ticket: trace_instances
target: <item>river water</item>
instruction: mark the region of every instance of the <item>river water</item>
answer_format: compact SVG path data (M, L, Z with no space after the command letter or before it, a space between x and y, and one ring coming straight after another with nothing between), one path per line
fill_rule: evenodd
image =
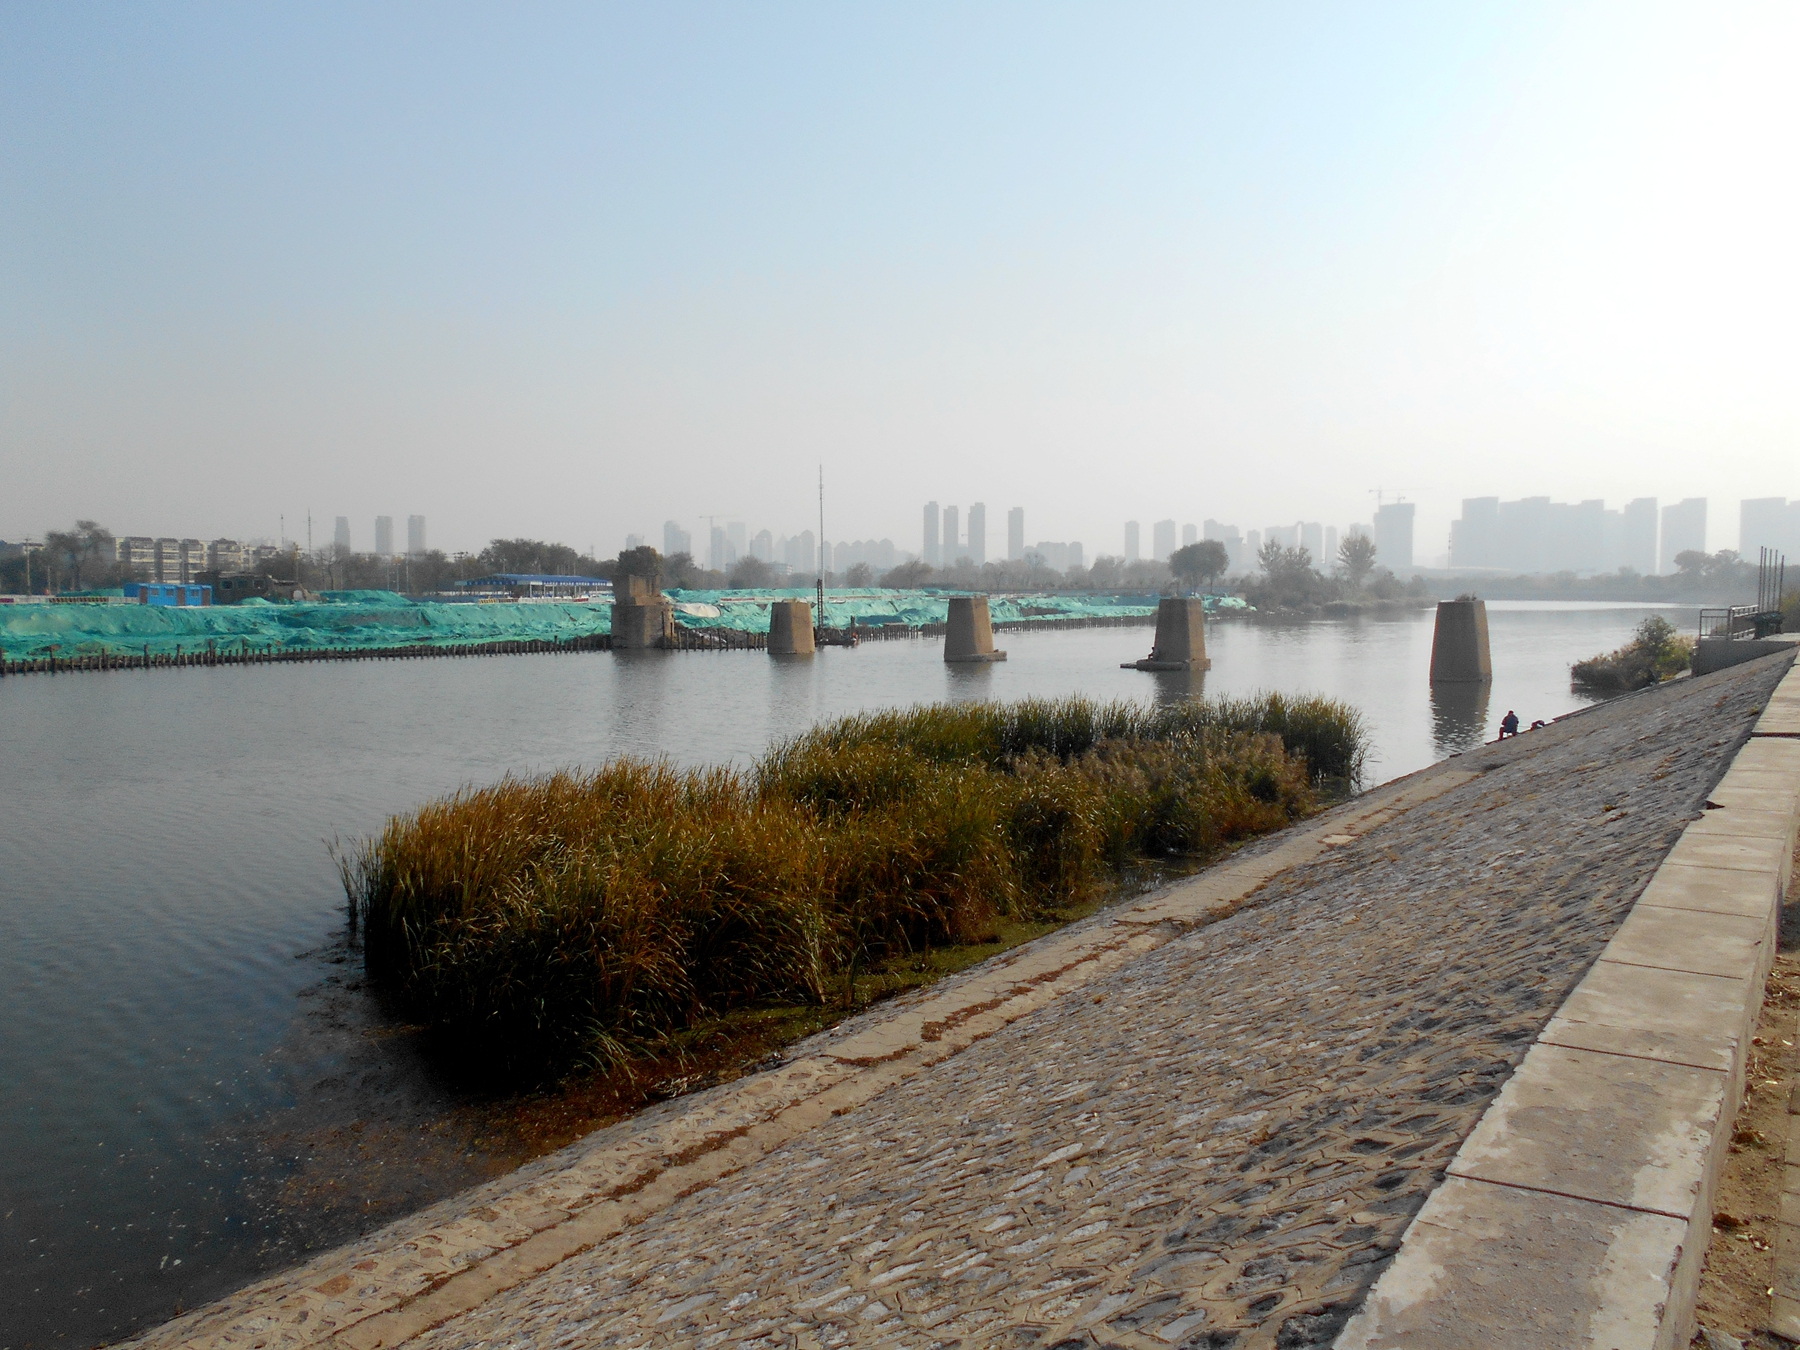
M1375 735L1370 782L1405 774L1488 737L1508 707L1527 723L1581 706L1566 680L1570 661L1620 645L1649 611L1691 628L1691 609L1491 602L1493 689L1438 701L1427 686L1432 616L1304 621L1229 620L1208 626L1214 669L1203 677L1120 670L1150 646L1148 628L1001 635L1012 659L996 666L945 667L938 641L886 641L791 661L754 653L608 653L31 676L0 684L0 1350L115 1340L487 1173L475 1151L433 1171L435 1193L362 1195L362 1183L294 1190L305 1163L307 1130L273 1127L312 1108L315 1134L362 1130L368 1095L418 1090L417 1078L381 1060L379 1010L357 989L342 947L343 901L327 845L376 830L386 816L464 784L633 753L692 763L752 760L771 740L846 711L930 701L1068 694L1166 699L1268 690L1327 693L1361 707ZM365 1178L414 1141L373 1131L359 1143Z

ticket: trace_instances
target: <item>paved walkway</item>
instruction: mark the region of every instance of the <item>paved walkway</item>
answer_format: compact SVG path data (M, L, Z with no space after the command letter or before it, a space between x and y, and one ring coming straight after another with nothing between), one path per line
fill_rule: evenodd
M920 1022L920 1010L957 996L957 983L845 1030L828 1051L797 1046L795 1065L850 1066L775 1138L771 1114L740 1107L760 1088L720 1088L577 1145L587 1158L666 1155L634 1182L616 1161L606 1220L554 1192L568 1160L534 1170L539 1238L490 1245L420 1284L427 1297L361 1321L365 1305L332 1304L307 1328L307 1290L249 1291L272 1315L202 1318L152 1333L152 1342L270 1347L325 1334L344 1345L515 1346L758 1345L1285 1347L1329 1344L1398 1245L1403 1229L1532 1039L1584 973L1726 764L1782 671L1755 666L1638 695L1433 770L1236 860L1237 893L1211 873L1128 916L1105 916L1019 953L1008 991L967 1003L993 971L963 977L964 1017ZM412 1262L428 1260L465 1206L440 1207L399 1235ZM714 1117L709 1169L696 1174L666 1131ZM373 1239L358 1270L400 1269ZM357 1276L347 1273L310 1288L352 1299ZM969 1030L1009 1000L1025 1000L1008 1020Z

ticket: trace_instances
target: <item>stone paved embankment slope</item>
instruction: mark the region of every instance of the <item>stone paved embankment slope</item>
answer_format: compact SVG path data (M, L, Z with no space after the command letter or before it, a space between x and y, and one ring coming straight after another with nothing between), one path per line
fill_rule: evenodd
M435 1350L492 1345L949 1345L1303 1346L1329 1343L1395 1249L1401 1233L1525 1049L1594 959L1726 764L1786 663L1765 663L1631 697L1459 762L1482 775L1272 880L1251 907L1129 961L979 1042L419 1338Z

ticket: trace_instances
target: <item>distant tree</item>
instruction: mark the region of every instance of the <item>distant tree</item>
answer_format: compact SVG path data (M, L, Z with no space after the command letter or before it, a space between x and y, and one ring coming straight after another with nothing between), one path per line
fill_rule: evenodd
M844 585L853 588L867 588L873 586L875 582L875 576L873 568L867 562L858 562L850 567L845 574Z
M492 540L479 556L480 566L487 571L497 573L571 575L586 575L589 562L573 548L563 544L521 538Z
M1285 547L1272 538L1262 546L1258 553L1259 566L1272 579L1303 575L1312 569L1312 558L1309 550L1303 547Z
M647 544L621 551L612 569L616 585L624 577L638 577L647 581L652 591L659 588L663 572L663 558L657 550Z
M664 581L670 588L687 590L708 589L708 583L714 575L699 567L690 553L683 551L665 557L662 564Z
M733 588L760 589L771 587L774 580L773 570L769 563L753 556L739 557L728 572L727 585Z
M79 589L110 584L118 579L115 539L111 532L91 520L79 520L72 531L48 531L37 564L58 589Z
M897 589L916 589L926 584L932 577L934 570L930 565L919 559L912 559L891 569L880 577L879 584L882 588Z
M1229 566L1229 555L1223 543L1216 540L1205 540L1179 548L1171 554L1168 564L1170 572L1185 589L1192 590L1204 584L1210 585Z
M1376 564L1377 549L1372 539L1366 535L1358 533L1345 537L1338 548L1338 564L1349 581L1353 590L1360 590Z
M1702 575L1711 561L1711 556L1700 550L1685 550L1675 555L1674 562L1679 572L1696 577Z
M1125 565L1122 558L1104 555L1096 558L1087 570L1087 583L1093 590L1106 590L1120 588L1125 583Z

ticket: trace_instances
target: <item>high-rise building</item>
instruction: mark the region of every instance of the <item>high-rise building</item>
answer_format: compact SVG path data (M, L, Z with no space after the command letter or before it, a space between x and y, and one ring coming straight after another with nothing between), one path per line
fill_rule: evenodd
M1461 519L1451 522L1450 539L1450 565L1454 568L1483 568L1500 566L1500 499L1496 497L1463 499ZM1352 533L1361 527L1351 526Z
M665 558L686 555L692 558L692 541L690 532L683 529L673 520L666 520L663 529L663 554Z
M1153 522L1152 532L1153 536L1152 541L1153 559L1158 562L1166 562L1175 550L1176 522L1172 519Z
M1203 539L1216 541L1225 545L1228 559L1228 571L1240 573L1253 569L1255 565L1253 552L1246 556L1244 539L1237 527L1208 518L1203 522L1201 535Z
M351 532L348 518L344 516L336 516L334 524L334 546L339 554L349 554L352 550Z
M942 518L941 558L945 566L954 566L965 553L960 532L959 510L955 505L943 507Z
M1259 556L1264 541L1260 531L1253 529L1245 531L1243 538L1243 570L1248 573L1257 570L1260 565Z
M374 527L374 553L382 557L392 557L394 552L393 541L393 521L391 516L376 516Z
M1014 561L1023 559L1025 552L1024 537L1024 514L1022 506L1009 509L1008 518L1008 559Z
M939 505L935 500L925 504L923 515L923 533L921 558L927 565L940 566L943 560L940 548L940 521L941 515Z
M1627 503L1622 513L1622 536L1617 565L1631 568L1641 574L1654 574L1657 566L1657 550L1658 518L1656 498L1638 498Z
M1687 499L1663 508L1662 515L1659 572L1669 574L1678 570L1675 560L1681 553L1691 551L1706 552L1706 522L1707 500L1703 499Z
M765 529L758 532L750 544L750 552L752 556L766 562L775 562L774 540L770 531Z
M734 563L748 554L747 528L744 522L729 522L726 528L726 537L730 553L730 562Z
M1196 525L1190 523L1182 526L1181 541L1183 548L1198 542L1198 529Z
M1738 551L1740 558L1749 561L1757 561L1761 549L1770 548L1800 559L1793 527L1796 508L1800 508L1800 501L1790 505L1783 496L1757 499L1743 499L1740 504L1740 533Z
M408 539L407 550L408 556L416 558L424 556L427 552L426 517L422 515L413 515L408 517L407 535Z
M646 541L645 536L635 533L629 533L626 537L623 551L630 551L643 547Z
M1557 503L1544 496L1504 502L1495 497L1463 499L1461 519L1451 523L1450 562L1453 567L1502 569L1525 573L1610 572L1622 567L1651 572L1655 568L1656 501L1651 498L1634 499L1621 510L1608 510L1599 498L1573 503Z
M716 526L711 526L707 559L707 566L710 570L725 571L734 560L730 555L730 546L725 528Z
M1327 568L1335 563L1339 548L1339 533L1336 526L1327 526L1324 528L1323 553L1315 559L1321 567Z
M1140 526L1138 521L1127 521L1124 526L1124 560L1128 563L1136 562L1141 560L1140 534Z
M977 502L969 506L967 526L966 552L972 563L979 567L986 562L986 542L985 503Z
M1329 561L1324 552L1324 527L1318 522L1302 522L1299 527L1299 546L1307 550L1315 566L1325 566Z
M1396 502L1378 506L1374 521L1375 542L1378 562L1398 574L1404 569L1411 569L1413 565L1413 540L1415 504Z

